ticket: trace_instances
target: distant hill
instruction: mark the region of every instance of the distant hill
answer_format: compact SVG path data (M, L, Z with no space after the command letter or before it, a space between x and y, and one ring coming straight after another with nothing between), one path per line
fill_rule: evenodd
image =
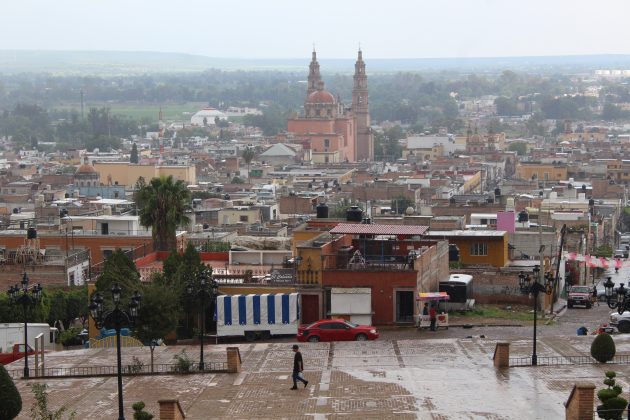
M310 54L305 54L305 58L289 59L251 59L217 58L188 54L157 52L83 51L24 51L0 50L0 73L37 72L69 74L99 74L108 75L165 72L190 72L207 70L212 68L226 70L253 70L304 71L310 60ZM533 57L473 58L426 58L386 59L370 58L367 53L366 60L370 72L420 71L493 72L511 69L516 71L576 73L590 71L599 68L630 68L630 55L590 55ZM352 72L354 68L354 58L344 59L327 59L323 57L319 59L323 72Z

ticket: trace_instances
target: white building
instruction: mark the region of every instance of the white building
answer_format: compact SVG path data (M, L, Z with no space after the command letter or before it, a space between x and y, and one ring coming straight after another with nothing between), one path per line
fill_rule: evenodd
M226 120L229 118L224 113L216 109L212 108L205 108L195 113L191 118L191 124L197 126L210 126L215 125L215 118L219 118L221 120ZM203 123L205 118L205 124Z

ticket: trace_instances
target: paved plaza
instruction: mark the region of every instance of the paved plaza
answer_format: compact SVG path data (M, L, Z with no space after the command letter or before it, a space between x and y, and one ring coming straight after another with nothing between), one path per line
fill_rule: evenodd
M289 390L293 354L289 343L266 343L238 344L243 362L242 373L235 373L124 377L124 393L127 418L132 418L131 404L144 400L149 411L157 415L159 399L179 399L188 419L242 419L255 418L278 419L474 419L564 419L564 404L575 381L589 380L600 386L604 371L612 369L618 372L625 391L629 391L627 377L630 365L591 365L516 367L499 371L493 367L492 360L496 340L479 338L386 340L369 342L304 343L302 347L309 386L295 391ZM56 408L65 405L76 412L78 419L117 418L116 377L98 378L45 380L50 386L50 406ZM64 367L115 364L115 349L93 349L58 352L47 355L47 367ZM538 346L539 356L553 356L588 354L592 337L542 337ZM512 339L511 357L531 356L531 340ZM33 399L27 385L33 382L17 379L17 384L24 398L24 409L19 419L29 419L28 411ZM156 363L173 363L173 358L184 346L156 348ZM124 348L124 365L131 364L134 356L149 364L148 348ZM225 345L212 345L206 347L206 361L226 361ZM616 336L618 354L630 354L630 336ZM198 357L198 347L185 347L191 357ZM22 366L17 361L8 368L18 369Z

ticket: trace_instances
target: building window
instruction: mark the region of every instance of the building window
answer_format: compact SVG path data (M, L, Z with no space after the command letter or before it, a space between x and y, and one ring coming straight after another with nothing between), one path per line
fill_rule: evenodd
M326 148L330 147L330 140L328 139L324 139L324 147Z
M487 243L485 242L479 242L475 243L472 243L470 249L470 255L473 256L486 256L488 255L487 248Z
M241 223L242 222L247 222L249 221L249 217L246 215L240 215L239 219Z

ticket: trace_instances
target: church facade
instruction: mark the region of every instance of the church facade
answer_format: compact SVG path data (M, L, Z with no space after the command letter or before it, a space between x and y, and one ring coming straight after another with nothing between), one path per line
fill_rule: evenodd
M315 163L326 163L351 162L373 160L374 156L373 134L370 127L370 122L367 77L361 51L359 50L355 68L351 107L345 107L338 98L325 89L315 51L313 51L309 71L306 96L303 115L289 118L287 131L292 134L294 141L302 143L304 150L309 151L311 161Z

